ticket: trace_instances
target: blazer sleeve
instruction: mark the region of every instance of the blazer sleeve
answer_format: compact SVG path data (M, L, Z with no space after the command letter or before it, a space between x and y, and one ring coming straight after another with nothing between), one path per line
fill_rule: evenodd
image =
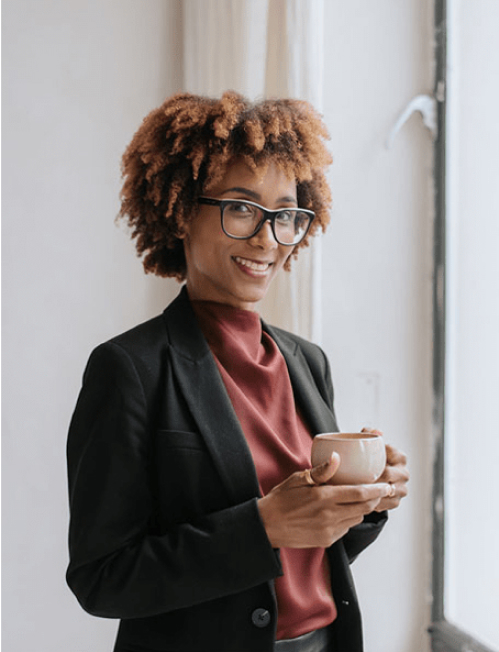
M351 528L345 536L341 540L344 546L349 562L352 563L362 551L377 539L388 519L388 515L387 510L379 513L373 512L365 516L364 521L360 524ZM327 357L323 350L319 347L314 347L318 349L319 355L308 355L306 356L318 388L324 400L333 414L336 422L336 417L334 409L334 393L330 365Z
M143 385L131 358L121 346L111 342L100 346L91 355L70 427L67 447L70 511L68 584L85 610L97 616L116 618L136 618L150 616L190 606L242 591L274 578L282 573L278 555L271 547L259 515L256 499L173 526L164 535L153 535L151 525L154 518L154 494L152 486L150 433L148 426L148 406Z

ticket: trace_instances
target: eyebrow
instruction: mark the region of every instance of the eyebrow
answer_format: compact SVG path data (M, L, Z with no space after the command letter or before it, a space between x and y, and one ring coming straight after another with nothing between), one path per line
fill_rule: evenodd
M232 187L221 192L220 194L223 195L233 192L238 192L244 194L251 197L256 201L261 201L261 197L260 194L254 191L247 188L241 187ZM289 196L283 196L276 201L280 202L284 202L297 203L297 198Z

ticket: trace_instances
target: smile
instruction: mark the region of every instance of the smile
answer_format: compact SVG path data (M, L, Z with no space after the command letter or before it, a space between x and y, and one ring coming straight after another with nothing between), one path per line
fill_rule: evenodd
M266 273L269 269L272 263L263 263L254 261L236 256L235 255L234 259L236 263L253 271L259 273Z

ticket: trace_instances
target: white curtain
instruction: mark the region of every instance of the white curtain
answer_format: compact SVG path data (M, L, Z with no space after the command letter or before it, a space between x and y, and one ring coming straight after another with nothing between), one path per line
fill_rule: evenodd
M218 97L224 90L233 89L252 99L267 97L290 97L308 100L320 111L322 111L324 0L183 0L183 34L184 90ZM321 237L313 239L312 246L301 251L297 260L293 260L291 273L282 272L274 282L261 306L262 315L270 322L317 342L321 341Z

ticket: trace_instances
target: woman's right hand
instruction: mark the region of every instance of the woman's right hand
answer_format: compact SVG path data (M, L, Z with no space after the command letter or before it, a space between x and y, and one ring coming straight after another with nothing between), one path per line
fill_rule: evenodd
M328 484L338 468L340 461L338 454L334 452L329 461L324 464L305 471L295 472L258 501L261 517L272 547L277 548L283 547L292 548L328 547L345 535L350 528L361 523L365 515L375 510L381 500L390 494L390 485L382 483L367 485L335 485ZM310 476L314 484L310 483Z

